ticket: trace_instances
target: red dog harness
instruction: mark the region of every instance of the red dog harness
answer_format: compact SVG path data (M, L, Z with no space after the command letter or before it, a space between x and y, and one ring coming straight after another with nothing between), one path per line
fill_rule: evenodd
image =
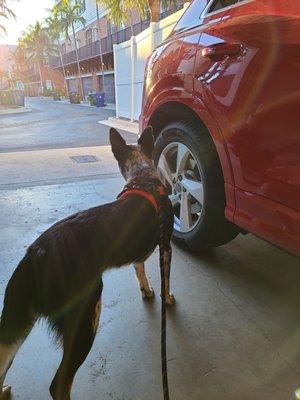
M158 199L150 192L149 192L144 189L131 188L127 188L118 196L118 200L126 197L130 195L137 195L143 197L149 201L155 209L158 214L159 208ZM164 187L160 184L157 188L157 193L161 196L162 196L166 195L166 191Z

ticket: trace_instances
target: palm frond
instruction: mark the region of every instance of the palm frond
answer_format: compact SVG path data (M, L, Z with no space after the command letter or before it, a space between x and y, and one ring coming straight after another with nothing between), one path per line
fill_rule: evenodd
M6 28L2 25L0 23L0 29L1 32L2 31L2 33L6 35L7 33L7 32ZM0 35L1 35L1 33L0 31Z
M98 4L99 4L108 10L108 16L110 20L112 20L115 25L119 26L124 22L128 20L129 16L129 11L133 9L140 0L136 2L132 0L122 0L124 1L116 0L97 0Z
M6 1L7 0L0 0L0 8L1 12L5 13L8 17L11 17L16 18L16 16L14 12L8 7L7 8Z

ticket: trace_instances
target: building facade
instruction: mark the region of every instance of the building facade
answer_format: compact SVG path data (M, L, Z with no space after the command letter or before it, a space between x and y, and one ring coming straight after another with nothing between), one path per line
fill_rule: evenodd
M4 45L0 44L0 89L8 89L9 87L9 76L11 71L13 67L13 55L17 47L18 46L12 45Z
M107 15L107 11L99 7L97 12L95 0L75 0L80 6L78 12L86 21L85 26L78 24L75 26L76 38L80 68L80 79L79 77L74 38L70 31L69 39L65 39L61 41L61 49L62 57L52 57L49 64L50 68L66 75L67 87L69 92L79 91L81 78L83 93L85 97L91 92L98 91L104 91L106 96L106 103L115 103L115 87L114 70L113 45L129 40L132 35L136 35L145 29L150 25L150 12L146 11L146 15L145 19L141 18L136 10L132 10L128 16L128 21L118 28L110 21ZM161 9L161 19L177 10L183 6L183 1L178 0L171 9Z

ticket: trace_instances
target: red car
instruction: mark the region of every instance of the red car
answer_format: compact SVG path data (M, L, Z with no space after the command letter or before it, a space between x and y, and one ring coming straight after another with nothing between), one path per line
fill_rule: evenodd
M142 114L140 120L141 130L148 125L153 125L156 141L154 158L162 178L167 185L175 212L174 237L195 251L220 245L232 240L239 232L250 232L295 254L300 256L300 2L293 0L211 0L194 0L185 12L168 38L152 54L146 66Z

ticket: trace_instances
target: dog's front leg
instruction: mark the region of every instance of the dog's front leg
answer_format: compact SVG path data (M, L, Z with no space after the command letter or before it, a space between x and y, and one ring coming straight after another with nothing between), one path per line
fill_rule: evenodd
M134 266L136 273L137 278L139 282L140 289L142 293L142 297L145 299L148 298L152 298L154 297L154 293L153 289L149 286L149 284L145 271L145 267L143 262L139 263L135 263Z
M168 305L172 305L175 303L175 299L174 295L170 293L170 273L172 254L172 250L171 246L167 248L162 250L163 263L165 280L165 292L166 302Z
M0 400L7 400L11 398L11 387L9 386L5 386L1 389L0 396Z

